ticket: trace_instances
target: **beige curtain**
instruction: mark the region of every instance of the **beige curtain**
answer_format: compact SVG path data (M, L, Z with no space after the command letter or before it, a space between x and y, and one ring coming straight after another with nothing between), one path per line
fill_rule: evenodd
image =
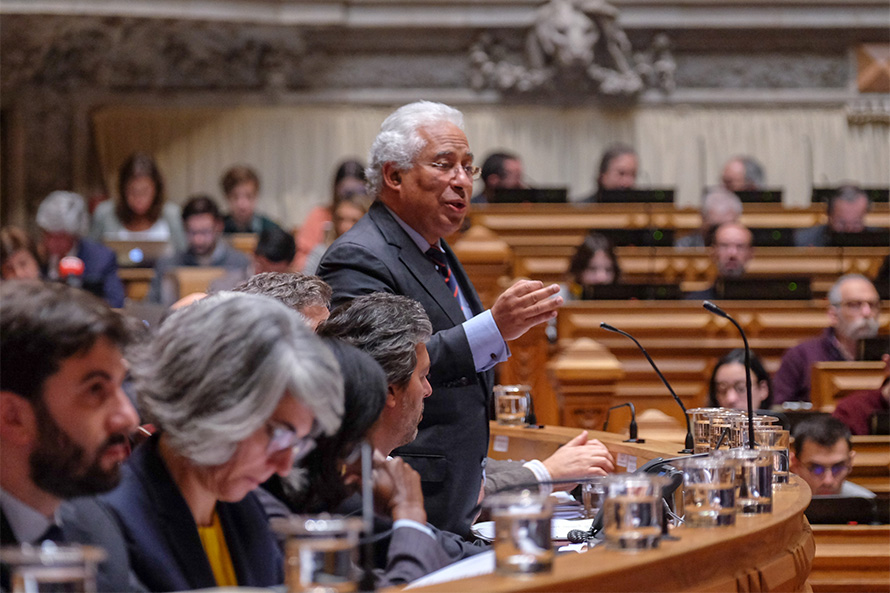
M493 150L505 149L521 155L530 181L541 186L566 186L574 199L590 194L602 149L617 140L634 145L640 154L639 185L676 187L678 205L697 206L703 185L717 183L723 162L734 154L750 154L764 164L769 186L784 188L786 205L807 205L812 185L829 186L847 180L867 186L890 186L890 128L882 124L849 126L844 109L729 109L680 107L615 110L487 106L464 107L467 133L479 164ZM380 124L392 108L336 105L263 108L210 108L206 109L121 107L103 109L94 116L94 133L105 178L113 194L119 165L136 149L153 153L165 178L169 198L180 203L193 193L208 193L222 200L219 178L227 166L243 162L257 168L262 181L260 209L289 226L298 225L312 207L330 200L332 175L339 160L356 157L363 161Z

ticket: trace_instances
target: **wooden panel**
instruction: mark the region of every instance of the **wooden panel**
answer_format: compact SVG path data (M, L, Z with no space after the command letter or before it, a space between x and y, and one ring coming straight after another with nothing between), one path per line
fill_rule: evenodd
M133 301L141 301L147 296L150 288L150 283L154 276L154 270L151 268L119 268L118 274L124 285L126 297Z
M816 553L808 582L814 591L819 593L852 592L890 592L890 526L846 525L814 525L812 528L816 543Z
M815 409L830 411L834 409L837 400L855 391L879 388L884 378L884 363L879 361L872 362L860 361L841 361L837 362L819 362L814 365L811 371L811 399Z

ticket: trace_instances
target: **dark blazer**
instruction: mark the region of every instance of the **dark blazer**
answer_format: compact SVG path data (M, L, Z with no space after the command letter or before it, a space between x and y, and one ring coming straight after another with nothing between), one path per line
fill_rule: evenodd
M125 291L121 280L118 274L118 267L115 253L106 246L88 239L80 239L77 250L77 257L84 262L84 272L82 278L84 288L96 294L105 300L111 307L120 308L124 306Z
M132 568L138 578L150 591L176 591L216 587L216 582L203 548L193 516L168 471L157 450L159 436L155 435L135 450L124 467L121 484L112 492L102 496L102 500L111 508L123 530ZM269 528L267 517L255 495L251 493L238 503L218 502L216 507L234 567L239 586L256 587L269 587L282 584L284 580L282 555Z
M146 591L131 572L123 536L113 516L96 498L87 497L68 500L62 503L59 510L63 535L66 542L101 547L107 554L106 560L98 565L96 577L96 588L99 593L117 593L123 591ZM19 543L13 533L6 516L0 510L0 545L14 545ZM0 585L5 590L9 590L9 576L4 565L0 570Z
M487 454L489 438L488 412L494 372L476 373L472 352L461 324L466 320L459 305L432 264L380 201L376 201L365 216L351 229L332 244L321 261L318 273L333 289L333 305L337 306L358 296L376 292L401 294L419 301L429 316L435 334L427 345L431 359L430 381L434 394L425 401L423 418L415 441L392 452L402 457L421 475L428 519L435 527L464 536L468 534L481 484L483 460ZM446 257L474 315L484 311L478 295L451 249L442 241Z

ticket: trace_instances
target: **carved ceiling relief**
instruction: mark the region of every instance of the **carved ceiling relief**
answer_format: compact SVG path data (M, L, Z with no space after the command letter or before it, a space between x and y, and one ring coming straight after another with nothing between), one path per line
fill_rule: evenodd
M676 65L669 48L667 35L658 35L647 50L634 52L627 35L617 23L618 11L603 0L552 0L538 8L534 25L526 32L524 47L518 48L490 33L483 33L470 50L471 86L477 90L492 88L505 92L522 93L543 90L564 93L596 93L608 96L633 96L650 87L669 93L674 90Z

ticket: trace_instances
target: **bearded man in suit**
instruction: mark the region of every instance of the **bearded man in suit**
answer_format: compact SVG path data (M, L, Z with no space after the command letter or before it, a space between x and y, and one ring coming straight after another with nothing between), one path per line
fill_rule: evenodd
M371 149L367 173L369 193L376 199L367 215L328 249L317 272L333 289L332 305L336 306L364 294L383 292L405 295L421 303L431 321L434 334L427 345L431 361L429 379L434 395L427 400L416 440L393 451L421 474L428 520L438 528L466 535L474 517L483 478L483 467L489 443L488 413L493 381L493 366L510 356L506 342L518 338L535 325L553 318L562 302L557 285L544 286L540 281L519 281L505 291L490 309L485 311L469 279L444 238L460 229L470 204L474 179L480 175L463 128L463 116L458 110L439 103L421 101L400 107L384 121Z

